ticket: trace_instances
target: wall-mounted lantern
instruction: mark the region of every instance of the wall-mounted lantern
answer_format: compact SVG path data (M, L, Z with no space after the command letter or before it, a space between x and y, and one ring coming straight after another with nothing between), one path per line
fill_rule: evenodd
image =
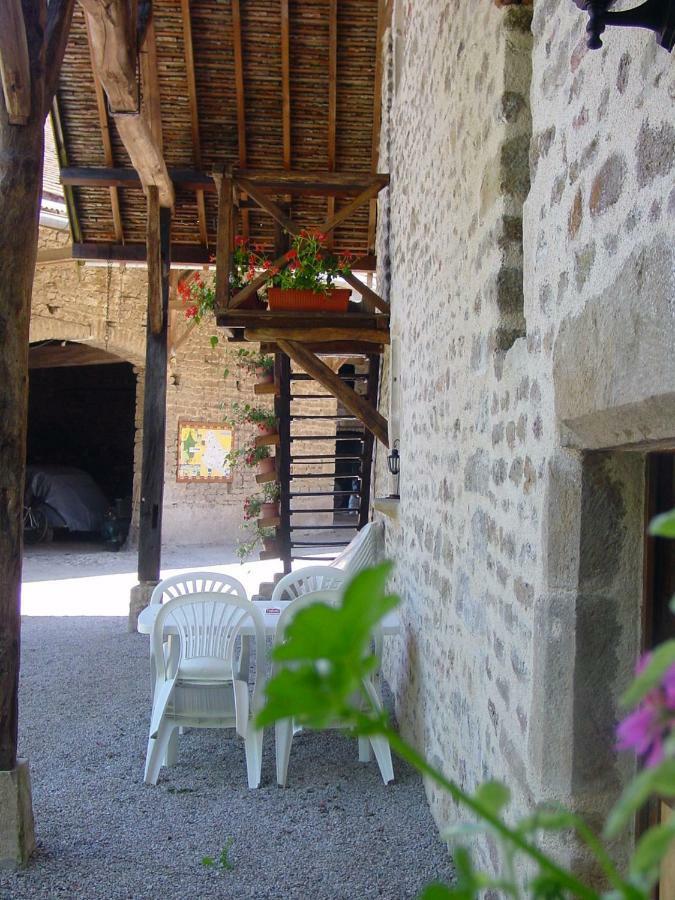
M393 447L387 458L388 467L390 472L395 477L395 493L389 496L396 499L400 498L399 489L400 468L399 441L398 439L394 441Z
M649 0L634 8L617 12L608 11L614 4L615 0L573 0L579 8L588 12L589 20L586 30L588 34L587 44L590 49L597 49L602 46L601 35L607 26L617 26L647 28L655 33L658 44L670 52L675 44L675 0Z

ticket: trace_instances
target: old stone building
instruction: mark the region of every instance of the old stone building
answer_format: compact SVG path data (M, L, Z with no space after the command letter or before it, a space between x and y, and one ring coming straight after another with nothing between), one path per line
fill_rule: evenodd
M675 224L675 71L671 57L647 31L609 28L600 52L586 49L585 17L570 0L535 0L534 5L468 0L396 0L385 46L384 114L380 167L391 172L391 186L380 208L378 260L392 306L392 347L386 356L381 408L394 421L401 454L400 505L385 521L387 554L397 561L396 584L404 599L405 639L391 646L386 665L402 727L433 762L469 789L490 776L509 783L521 809L541 800L561 800L598 824L633 767L613 749L618 694L627 683L640 647L651 642L643 624L651 587L643 579L648 471L654 451L675 446L675 279L672 237ZM456 817L447 799L429 787L430 802L440 825ZM378 449L376 493L390 493L385 451ZM495 847L478 841L484 864L496 866Z

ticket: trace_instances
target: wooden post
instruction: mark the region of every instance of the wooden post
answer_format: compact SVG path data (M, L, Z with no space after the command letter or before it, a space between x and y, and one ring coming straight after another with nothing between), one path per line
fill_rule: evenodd
M280 524L278 528L279 542L279 554L282 561L284 574L291 572L290 489L290 455L291 451L290 434L290 400L291 396L290 363L289 357L283 353L275 353L275 379L279 392L275 399L275 413L278 422L279 442L276 451L277 478L280 486Z
M359 518L358 529L362 528L368 523L370 504L370 494L373 456L374 436L372 431L367 429L364 435L363 454L361 465L361 501L359 511ZM373 408L377 408L379 380L380 359L378 355L373 354L368 356L369 366L366 399Z
M162 324L159 333L153 333L148 321L146 344L146 359L144 393L143 434L138 569L139 583L156 583L160 576L162 511L166 432L166 399L167 353L171 210L163 206L159 213L160 229L161 261ZM149 286L149 299L153 292Z
M216 243L216 293L215 302L216 310L224 310L230 306L230 275L232 267L232 256L234 236L234 218L233 197L234 185L231 171L229 167L221 177L217 179L218 195L218 213Z
M149 186L147 190L147 211L146 234L148 285L148 325L153 335L159 335L162 329L163 321L163 284L162 253L160 231L160 218L159 193L156 186Z

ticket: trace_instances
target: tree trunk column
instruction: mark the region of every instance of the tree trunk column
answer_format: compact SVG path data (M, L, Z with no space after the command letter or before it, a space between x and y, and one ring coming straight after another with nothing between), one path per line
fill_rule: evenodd
M169 283L171 210L162 206L159 211L161 258L161 299L162 313L160 327L155 332L151 326L151 316L153 284L149 283L149 303L146 348L140 517L139 523L138 584L131 591L129 618L129 631L136 631L138 615L147 604L153 589L160 579L162 513L166 435L166 409Z

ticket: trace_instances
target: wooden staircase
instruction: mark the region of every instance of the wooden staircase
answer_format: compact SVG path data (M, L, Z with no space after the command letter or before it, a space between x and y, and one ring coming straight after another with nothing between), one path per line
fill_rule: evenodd
M326 401L333 400L332 396L308 374L292 370L288 356L279 352L276 356L276 381L278 392L275 402L280 440L277 450L277 473L281 495L278 533L280 552L285 572L290 572L293 560L314 560L318 563L332 561L368 520L371 470L374 441L373 433L337 401L335 412L326 414ZM348 358L355 371L338 374L339 378L375 407L378 401L379 354L360 354Z

